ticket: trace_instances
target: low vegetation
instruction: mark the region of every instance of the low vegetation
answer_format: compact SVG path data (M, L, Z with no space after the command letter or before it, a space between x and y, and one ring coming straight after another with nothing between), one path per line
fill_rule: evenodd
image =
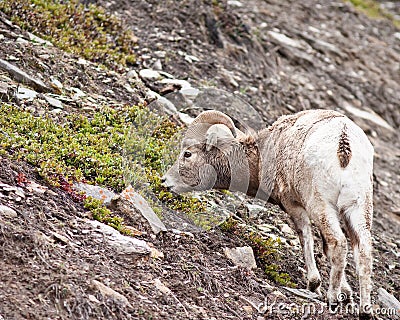
M389 13L381 7L379 2L372 0L346 0L349 2L357 9L359 10L368 16L368 17L378 19L388 19L393 22L394 25L398 28L400 28L400 20L396 19L393 15Z
M116 17L106 12L102 7L92 4L85 6L77 0L64 1L54 0L8 0L6 1L0 1L0 10L10 16L12 21L22 28L48 40L65 51L74 53L94 62L98 62L110 67L118 67L121 65L131 64L135 63L135 55L133 51L136 45L137 39L131 30L124 28L122 22Z
M184 212L193 217L196 213L206 210L198 199L185 196L174 196L161 186L160 177L164 169L168 152L170 137L179 130L173 123L156 115L143 106L127 106L118 110L108 107L104 107L99 111L93 113L90 118L84 115L70 114L62 125L47 117L37 117L30 113L10 104L0 104L0 152L7 154L16 159L24 160L38 168L39 174L52 185L63 186L74 181L84 181L108 187L117 192L121 191L127 183L131 183L139 190L144 190L153 204L160 200L171 209ZM95 218L107 222L120 230L122 221L110 219L110 213L100 209L99 203L92 201L86 207L92 210ZM152 119L151 123L156 125L149 134L143 135L132 126L140 120ZM129 144L135 148L129 149Z
M279 250L281 247L281 243L279 239L266 238L240 224L238 220L231 217L224 222L224 223L220 225L220 229L225 233L234 234L245 241L253 249L258 263L264 270L269 279L281 285L292 287L296 286L288 274L280 271L279 267L276 263L280 258Z

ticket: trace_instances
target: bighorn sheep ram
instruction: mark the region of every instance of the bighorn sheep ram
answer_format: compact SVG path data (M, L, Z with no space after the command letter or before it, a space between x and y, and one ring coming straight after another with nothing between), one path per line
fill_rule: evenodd
M196 190L225 189L244 192L248 195L278 204L291 216L302 245L307 272L309 290L319 292L321 278L315 262L311 219L317 226L322 236L324 251L331 264L330 277L327 298L331 306L337 305L344 295L351 299L352 290L346 280L345 273L347 246L346 234L350 240L359 277L360 295L360 318L372 318L370 294L371 290L372 256L371 229L373 205L372 194L373 147L364 132L351 120L338 112L325 110L308 110L292 115L280 117L273 125L255 134L245 134L237 129L229 116L217 111L206 111L201 113L189 127L182 143L182 151L177 160L162 179L164 185L174 192L179 193Z

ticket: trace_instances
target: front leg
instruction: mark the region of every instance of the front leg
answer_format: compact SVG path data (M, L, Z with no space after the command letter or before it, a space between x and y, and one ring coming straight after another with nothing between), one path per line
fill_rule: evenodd
M305 262L307 273L307 277L308 283L307 288L311 291L320 294L321 277L317 267L314 255L314 241L312 231L311 223L306 211L302 206L298 205L285 204L284 207L286 211L291 217L300 240L302 246Z

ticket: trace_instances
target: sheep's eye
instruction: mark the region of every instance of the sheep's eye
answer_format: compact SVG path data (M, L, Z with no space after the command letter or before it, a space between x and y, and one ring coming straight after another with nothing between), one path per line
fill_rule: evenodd
M184 153L184 157L187 158L191 157L192 153L189 151L185 151Z

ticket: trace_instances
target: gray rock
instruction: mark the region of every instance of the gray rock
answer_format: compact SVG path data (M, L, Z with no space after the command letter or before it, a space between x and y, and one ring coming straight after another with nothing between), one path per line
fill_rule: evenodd
M121 234L115 229L98 221L90 220L89 219L88 223L100 233L102 237L104 236L107 241L107 244L118 252L122 254L142 254L147 255L151 253L151 249L149 245L145 241L134 238L129 236L125 236Z
M160 59L158 59L154 62L153 67L153 69L158 71L162 70L162 64Z
M159 82L165 84L173 84L177 85L181 87L181 91L183 89L191 88L191 84L187 81L186 80L172 79L163 79Z
M344 100L342 104L346 111L357 117L359 117L363 119L368 120L376 124L393 132L396 130L386 122L383 118L376 114L371 110L370 112L368 111L362 110L353 106L349 103L345 101Z
M162 96L159 96L157 100L156 100L163 108L166 113L170 115L175 114L178 112L178 111L173 103L166 98Z
M63 85L59 80L54 77L50 77L51 83L51 85L55 88L60 91L63 89Z
M239 2L241 1L233 0L228 0L227 3L229 6L236 7L243 7L243 3Z
M93 289L98 290L102 295L102 296L108 298L106 299L111 299L125 306L127 306L131 307L130 303L126 297L107 286L100 282L96 280L92 280L91 283Z
M17 67L2 59L0 59L0 69L1 69L8 72L15 80L19 82L24 83L32 87L36 90L40 92L46 92L51 90L40 80L33 77L32 77Z
M251 247L237 247L235 248L224 248L224 253L235 265L250 269L256 268L257 267L253 251Z
M291 227L287 224L282 224L280 227L281 231L286 234L293 235L295 234Z
M184 59L188 62L191 63L200 61L200 59L195 56L191 55L185 55Z
M298 41L292 39L283 34L276 32L272 31L268 31L267 34L279 43L283 45L297 48L302 49L303 47L303 45Z
M16 97L21 100L35 99L36 98L38 94L36 91L20 86L19 88L18 86L18 90L16 94Z
M199 109L199 111L213 109L220 111L227 114L233 118L236 122L238 129L245 131L251 128L255 130L259 130L265 128L266 126L259 113L249 104L237 96L229 92L223 90L212 88L203 88L193 101L194 107Z
M85 97L86 95L86 93L85 93L81 90L79 88L71 87L70 90L76 93L73 94L73 99L77 100L78 99L82 97Z
M130 79L138 80L138 75L136 71L134 70L130 70L126 75L127 78Z
M151 230L156 234L162 231L168 231L163 223L154 212L145 199L139 194L129 185L121 194L113 198L111 202L111 208L116 208L120 210L129 216L133 216L139 221L143 222L150 226Z
M178 111L178 115L180 119L184 124L189 125L193 122L194 118L191 117L185 113L179 112Z
M261 213L265 211L265 208L263 206L250 204L246 204L246 206L249 211L249 216L252 220L253 219L257 218L260 214Z
M63 109L63 105L61 101L52 97L48 95L43 95L44 99L52 106L59 109Z
M13 218L17 217L17 212L13 209L9 207L4 205L0 205L0 215L7 218Z
M6 99L4 98L8 98L8 92L9 88L10 88L8 83L0 81L0 99L4 100L2 99L8 100Z
M378 295L378 299L381 304L386 308L396 313L393 316L394 319L400 319L400 301L396 299L393 295L389 293L383 288L379 288L377 291Z
M300 297L312 300L314 301L318 299L319 297L319 295L306 289L297 289L286 287L282 287L286 290Z
M82 192L83 192L88 196L92 197L99 200L102 200L104 204L106 204L110 203L112 199L116 196L116 193L108 189L98 186L88 184L80 182L75 182L73 185L76 190Z
M139 76L143 79L149 80L153 80L153 81L158 79L162 77L161 76L159 72L155 70L149 69L143 69L139 71Z
M190 87L185 87L187 88L183 88L178 92L182 93L185 97L193 99L194 98L198 95L200 91L198 89Z
M37 36L31 33L27 32L28 35L30 40L33 42L40 44L49 46L53 46L53 44L52 43Z

